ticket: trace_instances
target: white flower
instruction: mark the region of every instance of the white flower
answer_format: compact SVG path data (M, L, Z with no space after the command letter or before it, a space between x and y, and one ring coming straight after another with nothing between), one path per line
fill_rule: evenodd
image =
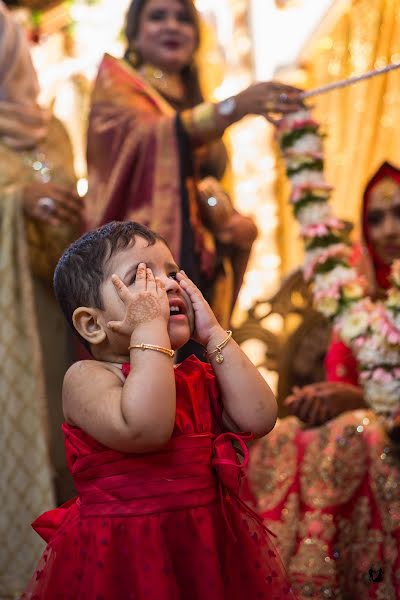
M326 220L331 217L331 208L329 204L325 202L313 202L306 205L298 211L297 216L298 220L302 226L306 226L322 222Z
M313 276L315 270L319 264L323 264L330 259L337 260L345 260L348 255L349 250L347 245L339 242L326 247L318 247L306 252L303 269L305 279L308 280Z
M301 110L296 112L288 114L283 120L284 126L285 131L292 128L292 126L296 123L304 121L308 121L313 120L311 114L310 110Z
M388 413L392 412L399 407L400 401L400 379L393 379L393 381L384 384L368 380L364 386L364 396L367 403L376 413Z
M400 287L400 259L396 259L393 263L391 269L391 277L394 284L398 287Z
M383 365L398 366L400 363L400 348L394 348L387 345L384 337L376 334L368 337L367 341L360 346L352 345L352 348L358 362L365 367L371 368L371 367Z
M356 271L352 268L345 267L341 265L337 265L330 271L326 273L317 274L314 281L314 287L316 291L323 291L331 288L340 284L352 281L357 277Z
M316 188L320 185L323 189L327 185L326 181L322 172L309 170L304 170L291 176L290 180L293 186L293 187L302 186L307 184L311 185Z
M365 292L364 288L359 281L352 281L345 284L342 288L343 297L347 300L353 300L364 297Z
M400 289L392 288L391 288L388 293L388 297L386 303L389 308L392 308L400 310Z
M390 318L395 328L399 330L400 332L400 312L397 312L395 313L391 311L390 316Z
M314 303L314 307L326 317L328 318L333 316L338 313L339 305L338 301L336 298L329 296L323 296L323 297L316 299Z
M311 263L318 259L319 256L323 255L326 249L325 247L316 247L305 252L305 257L304 266L305 268Z
M322 144L321 139L318 135L314 134L306 134L296 141L290 148L292 152L300 154L305 153L317 153L322 152Z
M338 323L338 331L340 336L346 344L350 344L353 339L365 334L367 332L369 324L369 314L363 311L353 311L346 311L341 317Z

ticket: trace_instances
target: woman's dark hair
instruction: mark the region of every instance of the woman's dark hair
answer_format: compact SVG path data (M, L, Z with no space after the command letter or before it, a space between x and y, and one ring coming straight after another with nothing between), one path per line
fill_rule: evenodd
M125 57L128 57L130 48L134 45L138 32L141 14L148 0L132 0L126 15L125 26L125 34L128 44L128 48ZM187 89L188 99L188 107L194 106L203 101L203 95L201 91L197 66L194 61L189 65L185 66L182 71L182 77ZM187 10L189 14L191 22L195 30L197 42L196 49L200 46L200 24L198 12L194 4L193 0L178 0ZM142 61L140 54L135 50L138 61L136 66L140 66Z
M159 240L168 245L162 237L145 226L134 222L118 222L114 221L87 233L71 244L64 252L57 265L54 275L54 292L60 306L69 324L88 349L88 344L81 337L74 328L72 319L75 309L81 306L104 309L100 288L107 274L107 264L113 255L134 243L137 236L141 237L147 241L149 246L153 245Z

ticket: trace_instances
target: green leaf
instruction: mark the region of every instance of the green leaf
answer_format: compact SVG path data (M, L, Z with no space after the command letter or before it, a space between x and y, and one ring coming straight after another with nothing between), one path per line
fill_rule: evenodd
M333 244L342 243L346 243L346 239L344 237L330 233L325 236L312 238L310 241L305 240L305 245L307 250L311 250L317 248L322 248L327 247Z
M299 212L299 211L307 205L314 203L326 203L327 199L327 198L310 193L308 193L305 195L299 200L295 203L293 203L293 211L296 218Z
M304 170L319 171L323 171L324 164L322 159L316 159L309 162L302 162L299 166L295 167L288 167L286 172L289 177Z
M307 125L307 126L294 130L282 135L279 142L280 145L283 151L284 150L294 145L294 143L300 139L305 135L310 134L316 134L318 130L318 125Z

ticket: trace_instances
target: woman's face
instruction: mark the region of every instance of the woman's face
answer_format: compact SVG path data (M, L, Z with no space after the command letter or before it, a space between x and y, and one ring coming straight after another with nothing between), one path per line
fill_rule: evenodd
M400 185L389 178L385 178L377 184L371 191L366 215L367 219L368 234L371 244L381 259L387 264L392 263L394 259L400 258Z
M197 45L196 30L192 22L190 13L183 2L176 0L148 0L141 13L139 23L138 34L135 40L135 46L140 53L144 62L147 62L165 71L174 73L179 72L190 63Z

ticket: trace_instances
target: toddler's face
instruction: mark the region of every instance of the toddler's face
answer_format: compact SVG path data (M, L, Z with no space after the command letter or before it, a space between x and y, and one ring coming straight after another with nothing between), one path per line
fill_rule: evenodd
M189 340L194 328L194 314L190 299L176 280L176 273L180 270L164 242L158 241L153 246L148 246L148 241L137 235L134 244L115 254L107 265L107 275L101 287L104 307L103 316L106 321L123 320L125 313L125 306L119 297L111 280L111 274L116 273L131 291L135 291L135 278L138 265L143 262L151 269L154 275L162 280L165 286L170 306L170 317L168 327L168 331L173 349L179 348ZM129 340L122 339L121 335L110 332L109 339L115 350L126 354Z

